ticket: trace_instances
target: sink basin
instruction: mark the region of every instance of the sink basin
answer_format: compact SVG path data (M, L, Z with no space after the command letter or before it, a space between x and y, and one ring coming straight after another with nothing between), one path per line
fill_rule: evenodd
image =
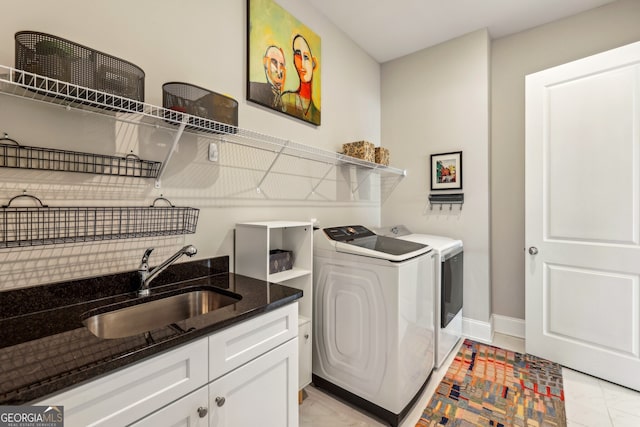
M91 315L95 310L84 315L83 324L95 335L100 338L110 339L127 337L139 334L169 325L173 323L210 312L234 303L241 299L241 295L223 293L217 290L205 289L197 289L182 293L141 303L131 306Z

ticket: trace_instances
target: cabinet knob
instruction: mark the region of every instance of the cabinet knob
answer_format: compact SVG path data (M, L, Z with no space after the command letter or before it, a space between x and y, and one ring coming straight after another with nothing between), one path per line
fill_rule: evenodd
M216 396L215 401L218 407L222 407L225 403L225 401L226 401L224 397L217 397Z
M528 251L530 255L536 255L538 254L538 250L537 248L532 246L533 247L530 247Z
M208 409L205 407L199 407L197 410L198 414L200 418L204 418L207 414L208 413Z
M309 335L307 332L305 335L304 333L304 338L308 340L309 339Z

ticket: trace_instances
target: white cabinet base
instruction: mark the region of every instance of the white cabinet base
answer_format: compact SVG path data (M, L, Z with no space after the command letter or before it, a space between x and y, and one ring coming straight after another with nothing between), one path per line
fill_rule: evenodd
M33 403L35 405L64 406L65 426L116 426L133 425L137 427L176 426L202 427L209 426L250 427L255 426L298 427L298 303L294 302L231 326L191 343L150 358L98 379Z

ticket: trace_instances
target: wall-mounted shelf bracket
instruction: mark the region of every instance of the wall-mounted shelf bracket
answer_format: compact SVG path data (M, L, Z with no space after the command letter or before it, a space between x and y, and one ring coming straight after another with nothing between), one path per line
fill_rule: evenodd
M257 193L261 193L261 186L273 168L275 164L289 144L290 141L286 141L280 148L276 153L276 155L273 159L270 165L263 175L262 177L256 186L256 191Z
M363 177L358 183L352 191L352 194L356 192L360 187L371 175L376 169L375 165L374 167L369 169L365 169L363 172Z
M440 204L440 210L442 210L442 206L448 204L449 206L449 210L452 210L453 205L457 203L460 207L460 210L462 210L462 206L464 202L464 193L452 193L448 194L430 194L429 197L430 209L432 210L434 204Z
M188 121L188 116L185 115L174 137L174 139L170 149L169 150L164 161L161 166L158 172L158 175L155 181L155 188L161 188L161 178L168 163L171 158L180 139L184 131Z
M330 164L328 169L320 179L312 188L308 195L306 196L305 200L307 199L314 194L315 194L316 189L319 187L329 174L329 173L335 169L335 165L334 164Z

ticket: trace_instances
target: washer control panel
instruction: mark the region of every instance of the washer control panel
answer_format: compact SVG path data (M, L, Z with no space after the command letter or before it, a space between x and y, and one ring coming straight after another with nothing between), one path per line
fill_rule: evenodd
M375 236L375 233L365 227L361 225L349 225L351 226L330 227L323 230L328 237L333 240L343 242L370 236Z

